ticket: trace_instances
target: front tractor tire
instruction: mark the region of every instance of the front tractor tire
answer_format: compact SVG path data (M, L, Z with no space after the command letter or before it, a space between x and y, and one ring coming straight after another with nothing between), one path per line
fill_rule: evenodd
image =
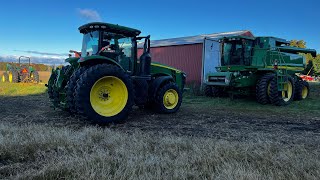
M54 99L54 90L53 85L54 87L54 82L56 81L57 75L56 71L53 71L48 81L48 95L50 99Z
M294 97L295 88L293 78L289 76L287 76L287 81L284 85L284 90L282 91L278 91L278 86L277 79L275 78L273 78L270 84L270 99L271 103L277 106L283 106L287 105L291 103Z
M173 82L169 82L157 90L154 105L156 106L154 107L157 112L162 113L174 113L179 110L180 107L182 102L182 93L178 86L174 83Z
M309 95L310 91L309 87L309 83L305 81L301 80L298 80L295 84L295 92L294 99L300 101L298 100L303 100L307 98Z
M114 123L119 122L126 119L128 115L132 108L134 101L134 92L132 82L130 76L117 66L108 64L99 64L89 68L82 74L81 74L76 86L75 93L75 105L78 112L82 114L95 123L103 125L103 124Z
M9 82L9 76L7 72L4 72L1 78L1 82Z
M275 75L271 73L270 73L262 76L259 80L256 86L256 98L257 102L264 105L270 103L270 92L271 82L275 77Z

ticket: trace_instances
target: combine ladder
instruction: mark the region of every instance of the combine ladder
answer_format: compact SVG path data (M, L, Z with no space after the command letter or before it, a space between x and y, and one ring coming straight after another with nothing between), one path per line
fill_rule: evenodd
M278 91L285 91L287 94L287 89L285 89L285 84L287 84L288 80L287 66L285 65L285 61L281 53L279 48L275 48L275 51L271 51L270 54L270 61L277 59L278 61L278 69L276 73L277 82L278 86ZM274 62L269 62L272 64L274 64Z

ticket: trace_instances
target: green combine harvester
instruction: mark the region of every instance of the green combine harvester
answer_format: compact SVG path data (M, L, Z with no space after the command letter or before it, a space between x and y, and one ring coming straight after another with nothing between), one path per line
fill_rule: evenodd
M12 64L6 64L6 70L3 74L1 78L1 81L4 82L17 83L21 82L26 83L38 83L40 82L39 78L39 74L31 64L30 59L30 57L22 56L20 56L18 60L18 64L10 63ZM28 63L21 63L22 59L27 59Z
M257 101L262 104L266 104L271 103L278 106L287 105L293 100L301 100L307 98L309 94L309 86L308 82L304 81L299 77L299 73L304 70L306 63L306 58L299 53L310 53L314 58L316 55L316 51L312 49L297 48L289 46L289 42L283 39L272 37L251 37L236 36L232 37L227 37L219 40L221 47L221 51L220 66L216 67L216 72L210 72L205 75L205 95L212 97L219 97L228 94L232 97L235 95L246 95L255 94Z
M150 48L150 36L141 37L139 30L122 26L106 23L101 23L93 22L79 27L79 31L83 34L83 40L81 53L74 52L81 57L70 57L65 61L70 64L59 69L53 70L47 85L49 97L55 106L68 111L73 114L79 114L83 115L95 123L102 124L120 121L126 119L133 105L143 108L151 108L160 113L174 113L179 109L182 101L182 94L186 77L185 73L174 68L157 63L151 63ZM138 58L137 43L142 40L144 40L143 54Z

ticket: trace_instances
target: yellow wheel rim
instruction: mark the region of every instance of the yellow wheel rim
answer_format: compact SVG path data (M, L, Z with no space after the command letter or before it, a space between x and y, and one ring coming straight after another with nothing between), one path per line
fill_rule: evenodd
M291 99L293 90L293 88L292 84L289 80L284 86L284 90L282 92L282 97L285 102L287 102Z
M30 75L30 78L33 78L34 76L32 72Z
M174 109L177 105L179 100L179 96L176 90L172 89L170 89L166 91L163 97L163 102L164 106L168 109Z
M112 76L106 76L102 78L101 78L97 81L95 83L92 87L90 93L90 102L92 107L99 115L107 117L110 117L118 114L123 110L127 103L128 99L128 91L126 86L122 80L116 77Z
M305 86L303 86L302 91L302 99L305 99L308 95L308 88Z
M13 76L12 73L9 73L9 81L11 84L13 80Z
M2 75L2 82L5 82L5 77L6 76Z

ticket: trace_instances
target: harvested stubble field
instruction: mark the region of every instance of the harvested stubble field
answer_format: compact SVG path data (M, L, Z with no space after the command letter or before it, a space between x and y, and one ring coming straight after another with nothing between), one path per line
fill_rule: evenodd
M213 99L197 96L186 95L182 107L178 113L169 115L157 114L135 108L126 122L106 127L101 127L91 124L83 118L72 116L60 110L53 110L47 96L43 85L16 84L8 84L0 83L0 90L0 157L0 179L320 179L320 86L312 85L312 94L307 100L293 103L286 107L276 107L269 105L259 105L252 99L239 99L231 100L227 98Z

